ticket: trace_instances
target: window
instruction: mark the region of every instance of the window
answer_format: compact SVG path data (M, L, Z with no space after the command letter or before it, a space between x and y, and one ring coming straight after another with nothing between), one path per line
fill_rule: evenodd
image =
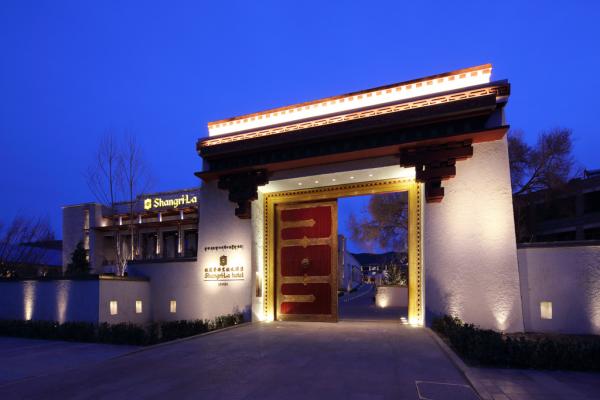
M547 202L541 203L536 206L536 220L539 222L576 217L575 206L576 200L575 196L565 197L566 198L553 199Z
M541 302L540 303L540 307L541 319L545 319L549 320L552 319L552 302L548 301L543 301Z
M171 300L170 303L170 313L176 313L176 306L177 308L176 300Z
M157 247L158 235L155 233L143 233L141 240L141 255L143 259L147 260L156 258L157 252Z
M597 228L589 228L584 230L584 236L585 240L600 240L600 227L595 227Z
M537 235L535 241L538 242L547 242L568 241L572 241L576 240L576 231L572 231L560 232L556 233L548 234Z
M142 301L140 300L136 300L135 305L136 314L141 314L143 309L142 306Z
M118 302L115 300L111 300L109 303L109 307L110 315L117 315L118 313Z
M589 213L596 213L600 212L600 191L596 191L594 192L584 193L584 213L588 214Z
M175 231L163 232L163 248L162 250L163 258L171 259L176 257L178 248L178 233Z
M198 239L197 230L184 230L184 257L197 257L197 247Z

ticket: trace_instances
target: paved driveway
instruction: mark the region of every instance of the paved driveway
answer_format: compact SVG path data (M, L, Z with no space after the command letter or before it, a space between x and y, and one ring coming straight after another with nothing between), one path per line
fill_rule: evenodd
M72 368L77 368L85 365L94 364L135 350L139 347L56 341L28 339L5 337L0 337L0 395L3 385L30 377L52 374Z
M0 386L0 399L25 398L95 399L100 398L123 399L142 398L247 399L412 399L427 398L435 400L470 399L476 398L462 375L425 330L388 322L288 323L252 324L176 343L159 346L68 371Z

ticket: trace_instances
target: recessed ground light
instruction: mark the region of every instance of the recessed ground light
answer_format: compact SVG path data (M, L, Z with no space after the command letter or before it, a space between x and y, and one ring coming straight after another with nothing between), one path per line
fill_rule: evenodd
M337 180L335 178L331 178L333 179L331 180L335 182Z
M302 186L302 182L298 182L298 185L301 186Z
M317 184L320 182L317 180L315 180L314 183Z
M373 174L370 174L367 176L372 177L373 177Z
M350 179L354 179L354 176L350 176Z

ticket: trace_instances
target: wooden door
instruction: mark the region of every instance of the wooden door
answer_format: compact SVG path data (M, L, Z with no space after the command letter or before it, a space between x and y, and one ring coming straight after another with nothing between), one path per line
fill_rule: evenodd
M276 235L277 305L276 316L278 320L317 321L337 321L337 201L276 205Z

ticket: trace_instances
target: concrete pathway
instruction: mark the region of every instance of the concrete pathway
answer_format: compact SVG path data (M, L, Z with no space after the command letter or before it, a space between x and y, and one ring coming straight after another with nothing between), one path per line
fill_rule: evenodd
M506 369L471 368L469 376L477 380L479 384L487 393L488 399L499 400L600 400L600 373L592 373L569 371L549 371Z
M376 307L374 302L375 290L375 286L370 284L363 284L353 293L349 293L339 297L338 306L339 318L342 320L360 320L365 321L388 320L400 321L401 317L407 318L408 311L406 307L388 307L384 308Z
M28 339L5 337L0 337L0 394L2 385L30 377L45 375L100 362L138 349L139 347L98 344Z
M92 399L104 398L117 399L147 398L240 399L396 399L473 400L477 398L462 374L449 359L430 334L423 329L387 322L289 323L256 323L175 343L158 346L76 369L0 386L0 399L29 398Z

